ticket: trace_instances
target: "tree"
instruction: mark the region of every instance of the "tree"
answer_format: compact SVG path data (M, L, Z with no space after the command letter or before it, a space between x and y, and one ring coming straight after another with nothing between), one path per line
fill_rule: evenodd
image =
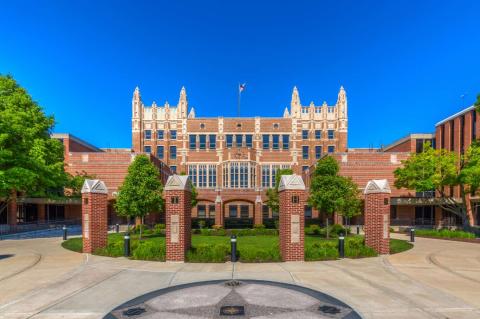
M146 155L137 155L128 169L128 173L122 185L119 189L118 195L116 201L115 208L121 216L137 217L141 218L142 226L145 215L151 212L160 212L164 203L162 196L163 187L160 178L159 170L152 164ZM142 235L142 227L140 227L140 240Z
M66 186L68 195L74 197L81 197L81 190L83 186L86 179L95 179L95 177L96 176L87 174L87 172L83 171L82 172L75 174L77 175L72 175L68 174L68 182Z
M480 143L474 142L467 150L465 155L458 156L456 153L443 149L434 149L426 142L423 152L417 154L413 153L410 158L402 162L404 166L394 171L396 180L394 185L398 188L404 188L414 190L418 192L433 191L440 195L438 202L441 208L452 213L461 218L465 227L469 225L469 220L468 216L472 214L469 202L469 197L477 192L480 186ZM460 200L454 197L449 188L458 186L460 190Z
M17 192L38 196L48 196L55 191L62 193L67 180L67 176L64 170L63 155L63 143L49 136L54 125L54 116L46 116L42 109L22 87L10 76L0 76L0 196L4 203L0 210L1 214L11 199L15 200Z
M272 188L268 189L266 194L267 196L267 206L274 212L279 212L279 198L278 189L280 181L282 175L291 175L293 174L293 170L289 168L285 169L279 169L276 171L274 188Z
M310 191L310 195L308 201L309 205L332 216L334 212L347 218L361 214L362 201L359 196L358 186L349 177L339 176L339 166L336 160L330 155L319 160L316 166L311 180Z

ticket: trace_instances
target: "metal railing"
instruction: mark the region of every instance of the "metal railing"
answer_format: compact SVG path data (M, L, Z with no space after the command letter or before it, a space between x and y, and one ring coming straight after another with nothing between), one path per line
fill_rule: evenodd
M0 225L0 236L28 232L41 230L58 229L63 227L63 225L70 226L77 225L81 225L81 219L63 219L59 220L54 220L50 221L40 222L20 223L15 225L3 224Z

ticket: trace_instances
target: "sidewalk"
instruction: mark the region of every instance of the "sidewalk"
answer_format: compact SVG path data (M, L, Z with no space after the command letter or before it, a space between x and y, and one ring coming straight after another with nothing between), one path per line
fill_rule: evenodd
M0 255L15 255L0 259L0 318L100 318L119 304L151 291L183 283L220 279L257 279L293 283L318 290L344 301L366 318L480 318L480 251L475 244L418 238L413 249L402 254L354 260L348 259L335 261L250 264L239 263L207 264L192 264L134 261L123 258L111 258L79 254L63 249L60 245L61 239L48 238L44 239L5 241L0 242Z

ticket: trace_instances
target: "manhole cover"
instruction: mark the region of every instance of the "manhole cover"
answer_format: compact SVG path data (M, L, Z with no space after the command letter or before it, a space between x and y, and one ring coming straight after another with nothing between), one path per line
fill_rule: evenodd
M125 311L123 311L123 315L128 316L126 317L136 316L140 315L146 311L144 308L137 307L135 308L131 308Z
M225 284L225 286L232 287L240 286L241 284L242 283L236 280L229 280L231 281L227 281Z
M317 309L320 311L327 314L337 314L341 312L342 311L338 308L333 306L328 306L324 305L326 306L321 306Z
M223 316L244 316L245 314L244 306L224 306L220 308L220 315Z

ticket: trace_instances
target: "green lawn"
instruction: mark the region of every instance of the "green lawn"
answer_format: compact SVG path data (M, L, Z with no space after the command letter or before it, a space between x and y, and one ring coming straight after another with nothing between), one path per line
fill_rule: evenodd
M237 238L237 252L239 260L245 262L269 262L280 261L279 244L278 236L261 235L257 236L242 236ZM223 262L229 259L231 253L230 248L230 238L226 236L214 236L192 235L192 248L187 255L187 260L191 262ZM161 235L145 235L143 240L139 241L137 235L131 235L131 243L132 259L165 261L165 238ZM338 258L338 239L325 239L319 236L305 236L305 260L311 261L318 260L330 260ZM348 236L345 243L345 253L347 258L357 258L378 256L374 250L364 245L362 236ZM123 256L123 234L110 234L108 238L108 247L95 251L95 254L114 257ZM391 239L391 253L398 253L410 249L413 245L403 240ZM82 238L72 238L62 243L62 247L78 252L82 251Z

